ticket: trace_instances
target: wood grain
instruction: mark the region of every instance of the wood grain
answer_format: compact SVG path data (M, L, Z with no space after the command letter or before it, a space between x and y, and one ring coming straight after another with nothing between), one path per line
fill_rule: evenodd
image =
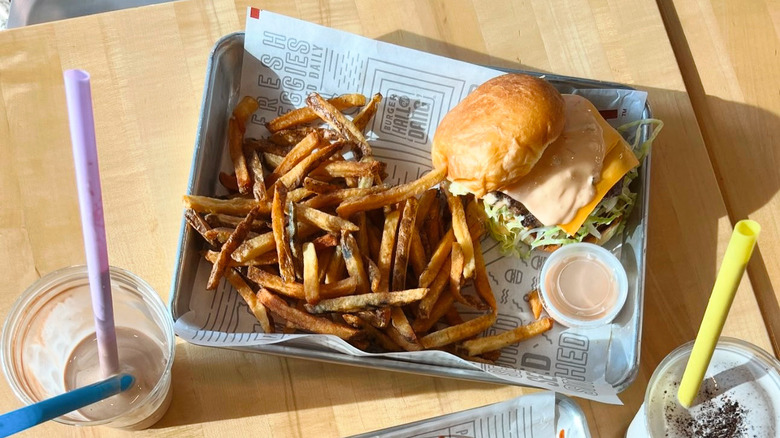
M14 299L36 276L66 265L84 262L61 75L64 68L85 68L91 72L110 261L144 277L164 298L168 296L181 217L180 195L186 190L208 53L221 35L243 29L247 1L177 2L0 32L0 239L0 273L6 274L0 308L6 314ZM665 354L694 336L732 226L699 124L656 3L647 0L495 1L278 1L261 2L260 7L373 38L472 62L629 83L648 91L654 114L667 123L653 152L647 282L641 364L635 383L621 395L626 406L610 406L580 400L595 438L621 436L640 404L648 377ZM173 374L174 397L171 409L156 427L132 436L295 436L345 436L505 400L534 390L362 369L256 354L203 348L179 342ZM724 333L771 348L750 282L743 281ZM51 423L21 435L128 437L129 433L105 428L77 429ZM7 411L20 405L6 383L0 383L0 409ZM767 215L762 242L775 242Z

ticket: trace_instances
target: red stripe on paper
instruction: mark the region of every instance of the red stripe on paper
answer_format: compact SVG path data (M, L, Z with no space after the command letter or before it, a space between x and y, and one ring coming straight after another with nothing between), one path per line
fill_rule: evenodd
M252 7L251 9L250 7L250 17L255 19L259 19L260 13L260 9Z

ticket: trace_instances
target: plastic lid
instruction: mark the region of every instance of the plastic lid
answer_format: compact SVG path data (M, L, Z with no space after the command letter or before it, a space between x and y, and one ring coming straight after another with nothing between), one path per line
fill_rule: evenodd
M628 282L626 272L619 260L607 250L597 245L586 243L568 244L552 253L548 258L542 268L539 287L544 308L554 320L568 327L588 328L606 325L612 321L624 305L628 294Z

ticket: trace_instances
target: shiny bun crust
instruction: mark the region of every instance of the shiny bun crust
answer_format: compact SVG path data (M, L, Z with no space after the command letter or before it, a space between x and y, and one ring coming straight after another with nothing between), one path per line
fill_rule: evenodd
M479 197L514 183L528 173L538 160L547 146L559 136L564 126L565 114L565 104L559 92L545 80L522 74L506 74L492 79L478 87L444 117L435 132L432 148L432 160L435 168L446 168L449 180L460 184Z

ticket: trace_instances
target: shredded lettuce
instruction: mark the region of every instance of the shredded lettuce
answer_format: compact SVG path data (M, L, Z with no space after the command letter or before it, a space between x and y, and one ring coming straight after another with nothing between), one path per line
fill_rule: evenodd
M551 245L561 245L582 241L589 236L593 236L597 239L601 239L601 234L598 230L599 226L611 224L615 219L628 216L635 203L637 195L629 189L631 183L638 175L638 169L634 168L624 176L622 190L619 195L602 200L595 208L575 235L570 236L557 225L529 229L522 225L523 217L511 213L507 205L496 204L494 199L490 199L488 195L482 204L488 218L488 230L493 238L498 242L502 253L528 259L534 248ZM653 141L663 127L663 121L655 119L643 119L620 126L617 130L622 134L641 163L649 152ZM642 128L651 130L645 141L641 141ZM625 220L619 224L616 234L621 233L625 223Z

